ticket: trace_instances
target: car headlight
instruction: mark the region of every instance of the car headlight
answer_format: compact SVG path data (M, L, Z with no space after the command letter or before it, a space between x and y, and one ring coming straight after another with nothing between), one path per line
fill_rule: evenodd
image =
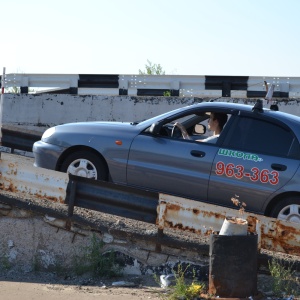
M53 135L55 132L55 127L52 127L48 129L43 133L42 138L42 139L46 139Z

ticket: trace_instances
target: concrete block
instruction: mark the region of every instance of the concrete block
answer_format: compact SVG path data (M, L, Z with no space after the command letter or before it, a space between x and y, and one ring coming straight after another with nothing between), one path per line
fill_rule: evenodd
M168 255L161 253L154 252L150 252L147 261L147 265L152 266L159 266L166 263L168 258Z

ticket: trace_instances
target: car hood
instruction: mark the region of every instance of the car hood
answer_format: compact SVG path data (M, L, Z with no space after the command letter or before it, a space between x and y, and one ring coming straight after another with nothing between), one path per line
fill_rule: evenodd
M99 130L112 130L114 131L119 129L122 130L131 131L135 129L135 125L132 125L132 123L126 122L78 122L74 123L68 123L61 125L59 125L55 127L57 131L70 132L76 130L77 133L84 132L99 132Z
M67 147L71 145L78 144L85 145L89 144L90 146L90 141L96 137L103 139L115 138L125 140L130 140L134 138L142 129L131 123L115 122L79 122L77 123L70 123L59 125L54 127L55 131L51 136L47 137L43 136L42 139L45 142L52 144L59 145L63 147Z

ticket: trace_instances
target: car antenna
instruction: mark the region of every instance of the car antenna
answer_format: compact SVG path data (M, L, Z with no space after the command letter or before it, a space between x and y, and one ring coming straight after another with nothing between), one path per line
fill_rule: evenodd
M271 104L270 109L271 110L275 111L279 111L279 108L276 102L275 104Z
M261 99L257 99L257 100L253 108L252 109L253 112L258 112L262 113L263 111L263 100Z

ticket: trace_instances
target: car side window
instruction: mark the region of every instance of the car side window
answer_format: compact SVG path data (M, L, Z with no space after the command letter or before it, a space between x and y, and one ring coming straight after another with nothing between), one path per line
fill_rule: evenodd
M294 149L300 147L297 140L292 132L286 128L282 127L277 124L254 118L246 117L241 116L234 129L233 133L228 141L226 141L226 146L242 150L249 152L253 152L277 156L288 157L294 156L293 152L300 153Z

